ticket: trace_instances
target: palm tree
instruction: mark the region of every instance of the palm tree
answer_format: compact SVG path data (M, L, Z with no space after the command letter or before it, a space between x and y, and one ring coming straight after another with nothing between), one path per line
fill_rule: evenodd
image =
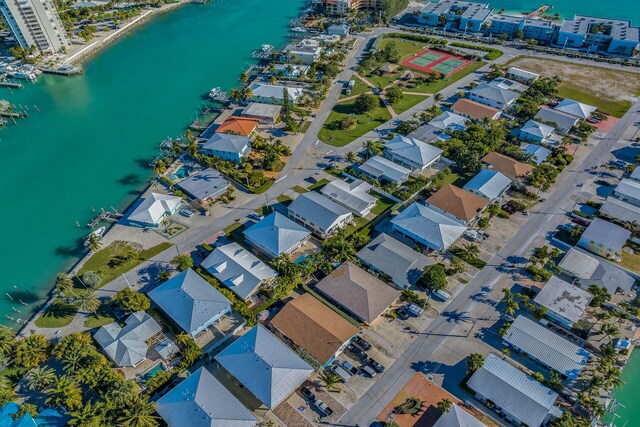
M592 314L592 315L596 320L596 321L592 326L591 328L595 327L599 322L608 320L610 317L610 315L608 311L597 311Z
M123 415L118 418L118 422L125 427L154 427L158 425L157 416L153 415L156 409L153 403L142 397L138 397L134 401L130 402L124 410Z
M229 98L235 102L237 102L241 101L242 97L242 93L240 90L236 89L231 89L229 93Z
M346 158L347 162L352 163L356 162L357 158L356 154L352 151L350 151L346 154Z
M73 281L67 274L63 273L59 273L56 277L55 286L55 290L57 294L62 295L67 294L65 293L70 292L75 295L73 291L74 286Z
M452 404L452 403L449 399L445 398L436 404L437 408L441 415L442 414L448 413L451 408Z
M367 158L368 158L382 154L382 150L383 146L382 145L379 141L371 140L364 143L364 147L367 154Z
M512 300L505 300L505 311L512 317L515 313L519 308L519 307L518 303Z
M442 94L438 92L434 96L434 100L436 103L442 101L444 97L443 96Z
M253 93L251 87L247 86L242 91L242 98L245 100L253 97Z
M96 296L94 291L90 290L83 290L78 292L77 296L74 298L74 302L78 310L85 312L92 313L96 312L100 306L100 300Z
M91 251L96 252L101 249L102 245L101 241L99 236L95 234L90 234L88 240L88 246Z
M483 354L475 353L471 353L467 358L467 372L468 374L472 374L482 367L484 363L485 359L482 355Z
M614 347L610 342L609 344L603 345L600 348L600 355L601 359L599 360L604 361L610 363L614 362L617 358L618 354Z
M9 356L13 351L15 347L16 343L15 332L11 329L4 326L0 326L0 354Z
M597 393L599 393L600 389L604 386L604 382L601 376L594 375L589 378L590 379L586 382L584 390L587 392L588 396L592 396Z
M79 386L72 380L68 377L63 375L64 376L60 376L54 386L46 391L51 395L47 398L46 402L51 405L57 407L63 406L71 410L74 410L82 404L82 392Z
M240 76L239 78L240 82L244 84L248 82L248 76L244 71Z
M44 390L46 389L55 383L57 377L53 368L49 368L45 366L41 366L30 369L26 376L26 381L27 387L31 390Z
M84 360L84 354L77 352L70 352L63 354L61 359L63 363L65 372L69 374L75 374L79 371L85 367Z
M475 258L479 255L480 251L477 245L473 243L464 243L463 246L463 251L468 258Z
M101 427L104 423L104 404L100 402L93 404L90 401L75 410L68 414L72 417L67 424L71 426L86 427Z
M622 323L630 318L630 314L627 311L623 310L615 309L611 311L611 316L616 318L616 324L620 325Z
M621 332L619 328L616 326L608 322L603 322L603 323L598 332L604 335L600 340L601 341L605 338L606 338L611 341L611 338L619 337Z
M328 370L325 370L319 374L318 378L327 391L341 391L341 388L337 385L340 381L340 377Z

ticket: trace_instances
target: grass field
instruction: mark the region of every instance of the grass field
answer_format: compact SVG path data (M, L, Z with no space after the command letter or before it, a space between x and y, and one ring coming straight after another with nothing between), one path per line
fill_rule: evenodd
M388 74L378 75L377 71L373 71L373 72L365 76L368 81L372 84L379 88L385 88L393 82L397 80L402 74L402 72L396 72L392 74Z
M414 87L406 87L405 90L407 91L419 93L432 94L436 93L466 76L472 73L486 64L484 61L477 61L467 66L447 79L439 80Z
M49 307L45 310L43 314L34 321L35 325L42 328L60 328L69 325L75 316L77 310L75 306L70 304L65 303L62 299L56 298Z
M84 323L84 326L90 329L97 328L113 322L115 321L115 316L113 313L109 304L103 303L100 307L97 312L87 317Z
M354 78L353 78L355 82L350 95L345 95L343 89L343 92L340 97L340 99L343 99L347 97L355 96L371 91L372 89L361 80L359 78L355 77Z
M404 94L403 98L394 104L392 104L392 107L395 112L399 114L411 108L429 97L425 94L424 96L420 95Z
M559 90L559 96L565 98L570 98L576 101L597 107L602 112L618 118L622 117L629 109L632 105L632 102L625 100L614 101L604 99L596 95L588 93L576 88L572 88L569 83L563 83Z
M401 60L405 59L407 57L415 54L424 50L426 46L426 43L404 39L396 38L384 38L381 42L379 48L381 49L389 43L394 42L400 54Z
M487 263L479 258L468 256L463 249L456 246L452 246L449 250L452 254L460 258L467 263L476 268L481 269L485 267Z
M319 133L319 139L330 145L339 147L344 146L374 129L383 123L391 119L389 111L384 107L380 101L379 106L370 113L371 118L364 114L357 114L354 109L353 100L342 103L336 105ZM345 130L338 129L337 121L353 113L358 124L353 129Z

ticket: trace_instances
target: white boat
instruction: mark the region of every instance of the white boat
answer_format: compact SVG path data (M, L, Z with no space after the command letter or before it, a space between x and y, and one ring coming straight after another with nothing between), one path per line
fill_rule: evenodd
M87 237L84 243L85 247L89 245L91 237L95 235L99 238L103 236L106 230L106 226L103 226L91 232Z
M217 101L226 101L227 97L227 92L223 90L219 87L215 87L217 88L214 88L210 91L209 96L212 100Z
M306 33L306 29L302 27L296 26L298 27L291 28L291 31L294 32L302 33Z

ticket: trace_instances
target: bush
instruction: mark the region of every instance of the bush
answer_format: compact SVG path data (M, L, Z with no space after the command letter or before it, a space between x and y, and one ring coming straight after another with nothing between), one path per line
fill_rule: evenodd
M150 299L144 294L134 291L127 287L116 293L112 301L117 304L124 312L129 313L140 311L147 311L150 307Z
M355 99L354 103L354 107L356 111L360 113L364 113L370 111L374 109L378 106L379 102L377 97L371 94L364 93L360 95Z
M404 95L402 91L398 88L396 87L392 87L386 91L386 96L388 100L392 105L395 104L402 99Z
M423 287L432 290L436 290L445 289L447 285L446 273L443 265L439 263L438 264L427 266L424 269L422 277L418 280L418 284Z
M90 288L95 288L99 285L100 281L100 277L97 273L92 271L88 271L81 276L81 279L84 284L85 285Z
M485 57L485 59L490 60L494 60L502 56L503 52L497 49L489 47L484 46L480 46L464 43L458 42L450 43L450 46L468 49L473 50L483 51L488 53Z
M503 218L506 219L510 218L510 214L504 210L501 209L498 213L497 215L499 218Z

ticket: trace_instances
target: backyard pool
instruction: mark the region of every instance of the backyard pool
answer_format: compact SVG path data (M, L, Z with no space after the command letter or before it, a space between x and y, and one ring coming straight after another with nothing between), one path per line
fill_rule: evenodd
M172 174L171 174L170 178L175 181L176 180L185 178L189 176L189 168L186 166L181 166L181 167Z
M160 363L151 369L146 373L144 375L142 378L142 382L145 383L149 380L157 375L161 372L165 370L162 364Z

